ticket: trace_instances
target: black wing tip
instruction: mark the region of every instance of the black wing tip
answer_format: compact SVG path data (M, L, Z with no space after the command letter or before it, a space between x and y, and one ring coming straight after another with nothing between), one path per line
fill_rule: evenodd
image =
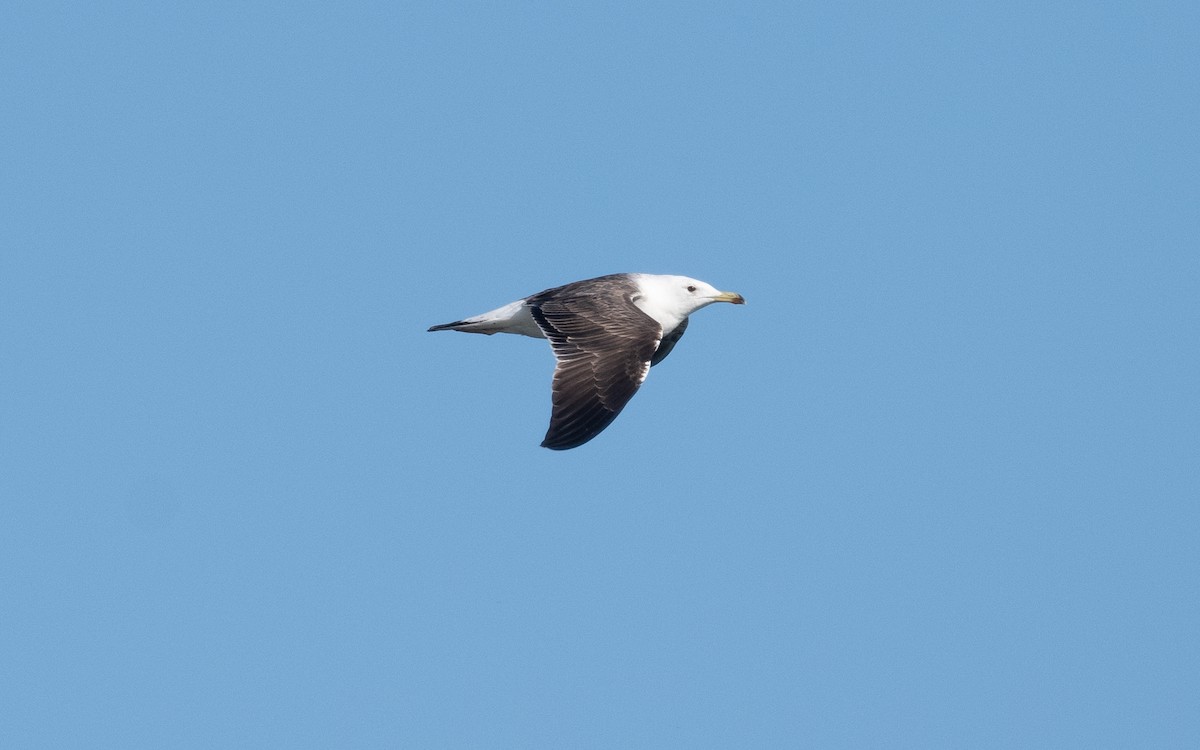
M426 332L434 332L444 330L453 330L463 322L461 321L457 321L452 323L434 325L428 328Z
M606 415L597 421L585 426L552 426L541 443L541 447L559 451L572 449L581 446L595 438L607 428L618 414L613 413Z
M577 439L553 441L549 438L543 440L540 446L551 450L562 451L572 449L580 446L591 440L596 435L592 435L582 439Z

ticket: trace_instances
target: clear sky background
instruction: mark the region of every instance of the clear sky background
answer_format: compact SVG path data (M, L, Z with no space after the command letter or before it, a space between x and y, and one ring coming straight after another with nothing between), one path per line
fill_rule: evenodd
M786 747L1196 748L1200 743L1200 8L1195 2L978 3L38 3L4 3L0 21L0 739L5 748ZM745 295L748 305L708 307L615 423L591 444L562 454L542 449L553 360L545 342L424 330L568 281L619 271L687 274Z

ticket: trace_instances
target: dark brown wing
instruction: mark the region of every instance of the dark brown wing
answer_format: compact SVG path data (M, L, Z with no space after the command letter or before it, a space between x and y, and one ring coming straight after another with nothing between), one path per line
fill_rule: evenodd
M533 318L550 341L557 360L553 383L553 404L551 421L542 446L557 450L574 448L593 438L608 426L632 397L644 380L661 338L661 326L632 303L633 291L621 283L590 290L569 285L531 297L528 302Z
M682 337L688 325L688 318L685 317L675 329L668 334L662 337L662 341L658 346L650 362L651 366L657 365L660 362L667 356Z

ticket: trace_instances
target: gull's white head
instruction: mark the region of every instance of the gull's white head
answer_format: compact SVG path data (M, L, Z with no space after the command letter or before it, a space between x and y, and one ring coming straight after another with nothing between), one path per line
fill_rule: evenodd
M665 331L673 330L682 320L695 311L715 302L728 302L734 304L744 304L744 298L739 294L732 292L723 292L705 282L685 276L641 274L635 277L641 292L641 298L634 301L639 308L658 321Z

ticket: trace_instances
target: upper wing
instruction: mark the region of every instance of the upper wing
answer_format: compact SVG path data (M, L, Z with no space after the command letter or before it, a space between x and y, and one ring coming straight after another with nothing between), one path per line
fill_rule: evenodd
M576 447L595 437L613 421L643 382L660 343L661 331L659 324L635 306L628 296L617 298L592 294L571 294L569 284L547 299L538 294L528 300L533 318L550 341L557 360L553 383L553 406L550 424L542 446L558 450Z

